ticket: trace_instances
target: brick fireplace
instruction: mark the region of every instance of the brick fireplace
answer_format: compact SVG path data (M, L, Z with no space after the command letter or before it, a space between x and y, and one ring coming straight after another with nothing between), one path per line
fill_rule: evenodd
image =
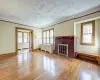
M70 57L74 57L74 36L59 36L55 37L55 48L54 52L58 54L59 54L58 50L59 52L58 46L59 44L63 44L64 45L65 44L66 45L67 43L68 47L68 52L67 56Z

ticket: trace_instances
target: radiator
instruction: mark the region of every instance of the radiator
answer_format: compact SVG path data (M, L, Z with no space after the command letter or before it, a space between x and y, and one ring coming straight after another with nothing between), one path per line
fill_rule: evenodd
M63 55L68 56L68 44L58 44L58 54L59 54Z
M49 44L42 44L41 46L41 50L46 51L52 53L53 53L53 45Z

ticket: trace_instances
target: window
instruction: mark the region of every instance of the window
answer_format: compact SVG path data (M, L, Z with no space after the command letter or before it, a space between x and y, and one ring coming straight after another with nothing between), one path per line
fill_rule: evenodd
M53 44L54 42L54 29L51 29L43 31L43 43L46 44Z
M94 45L95 44L95 40L94 42L95 38L95 25L94 27L95 22L93 21L89 21L91 22L82 23L81 26L81 45Z

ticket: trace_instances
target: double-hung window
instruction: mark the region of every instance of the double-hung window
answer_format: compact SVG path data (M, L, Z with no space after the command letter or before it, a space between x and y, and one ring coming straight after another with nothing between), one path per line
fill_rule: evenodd
M54 29L51 29L43 31L43 43L46 44L53 44L54 42Z
M82 23L81 26L81 45L95 45L95 22L93 21L89 21L91 22Z

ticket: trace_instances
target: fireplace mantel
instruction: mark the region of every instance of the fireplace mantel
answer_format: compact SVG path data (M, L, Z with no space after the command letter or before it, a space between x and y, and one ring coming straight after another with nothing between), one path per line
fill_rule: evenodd
M56 36L56 38L74 38L74 36Z

